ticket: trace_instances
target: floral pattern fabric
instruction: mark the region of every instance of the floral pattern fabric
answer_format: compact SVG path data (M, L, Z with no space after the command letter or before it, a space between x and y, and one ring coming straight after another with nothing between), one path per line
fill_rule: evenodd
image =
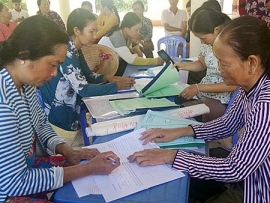
M210 84L221 83L224 81L223 80L218 69L218 61L216 57L214 55L212 48L212 46L210 45L202 44L200 52L201 54L204 58L207 69L206 72L206 76L201 80L201 84ZM231 92L219 93L206 93L202 92L197 95L200 97L205 97L212 98L218 100L223 104L228 104L232 94Z
M268 27L270 27L270 11L265 8L265 5L270 1L268 0L247 0L245 9L247 14L250 15L254 16L266 22Z

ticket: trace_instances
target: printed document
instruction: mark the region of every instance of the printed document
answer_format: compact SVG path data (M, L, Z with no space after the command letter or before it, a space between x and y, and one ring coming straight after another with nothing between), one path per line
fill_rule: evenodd
M101 152L109 151L110 150L116 153L119 158L120 158L121 162L120 166L114 170L111 174L107 175L96 175L92 176L98 186L100 191L104 198L106 202L109 202L129 195L154 186L177 179L183 177L184 175L182 172L174 170L170 165L163 165L143 167L138 166L136 163L129 163L127 157L137 151L144 150L142 149L159 148L155 143L150 143L146 145L142 145L142 141L138 140L141 134L146 129L140 129L105 143L98 144L89 146L86 148L97 148Z

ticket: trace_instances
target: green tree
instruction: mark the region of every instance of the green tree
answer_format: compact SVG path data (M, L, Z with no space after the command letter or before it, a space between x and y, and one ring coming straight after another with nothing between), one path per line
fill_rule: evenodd
M116 7L118 12L127 12L132 11L132 4L137 0L114 0L114 4ZM100 0L95 0L96 7L98 14L100 11ZM141 0L144 4L145 8L145 12L146 10L147 12L148 4L147 0Z
M0 0L4 5L8 6L9 9L13 9L12 0ZM27 10L26 2L27 1L23 0L21 1L21 5L22 9Z

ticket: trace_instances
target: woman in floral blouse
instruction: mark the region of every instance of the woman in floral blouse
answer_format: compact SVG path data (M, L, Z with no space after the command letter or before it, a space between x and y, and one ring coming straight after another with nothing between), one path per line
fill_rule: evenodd
M202 44L200 52L199 60L191 63L187 62L179 62L174 65L183 70L194 71L194 72L204 70L206 69L206 75L199 84L192 84L179 94L185 99L190 100L196 95L201 98L201 97L205 97L214 99L218 101L222 104L224 104L224 110L226 105L229 101L231 97L231 93L236 90L236 86L228 86L224 83L219 71L218 66L218 61L213 52L212 48L214 41L218 34L222 29L225 23L231 19L228 16L220 12L214 11L216 10L201 7L194 12L190 20L190 29L196 37L200 39Z
M71 12L67 21L67 31L70 37L68 45L68 50L64 62L58 66L56 77L51 80L40 87L43 100L45 104L45 112L47 113L49 121L53 124L63 129L71 131L77 130L78 124L81 101L82 97L98 96L103 95L116 93L118 90L129 89L134 85L134 79L130 78L102 75L91 72L82 54L81 50L82 46L91 46L96 39L97 27L95 15L84 9L78 8Z

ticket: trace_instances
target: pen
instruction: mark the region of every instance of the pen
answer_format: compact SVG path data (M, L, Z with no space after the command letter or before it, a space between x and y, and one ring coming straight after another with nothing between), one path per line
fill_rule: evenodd
M111 157L107 157L108 161L109 159L114 166L117 162L116 161L116 160Z

